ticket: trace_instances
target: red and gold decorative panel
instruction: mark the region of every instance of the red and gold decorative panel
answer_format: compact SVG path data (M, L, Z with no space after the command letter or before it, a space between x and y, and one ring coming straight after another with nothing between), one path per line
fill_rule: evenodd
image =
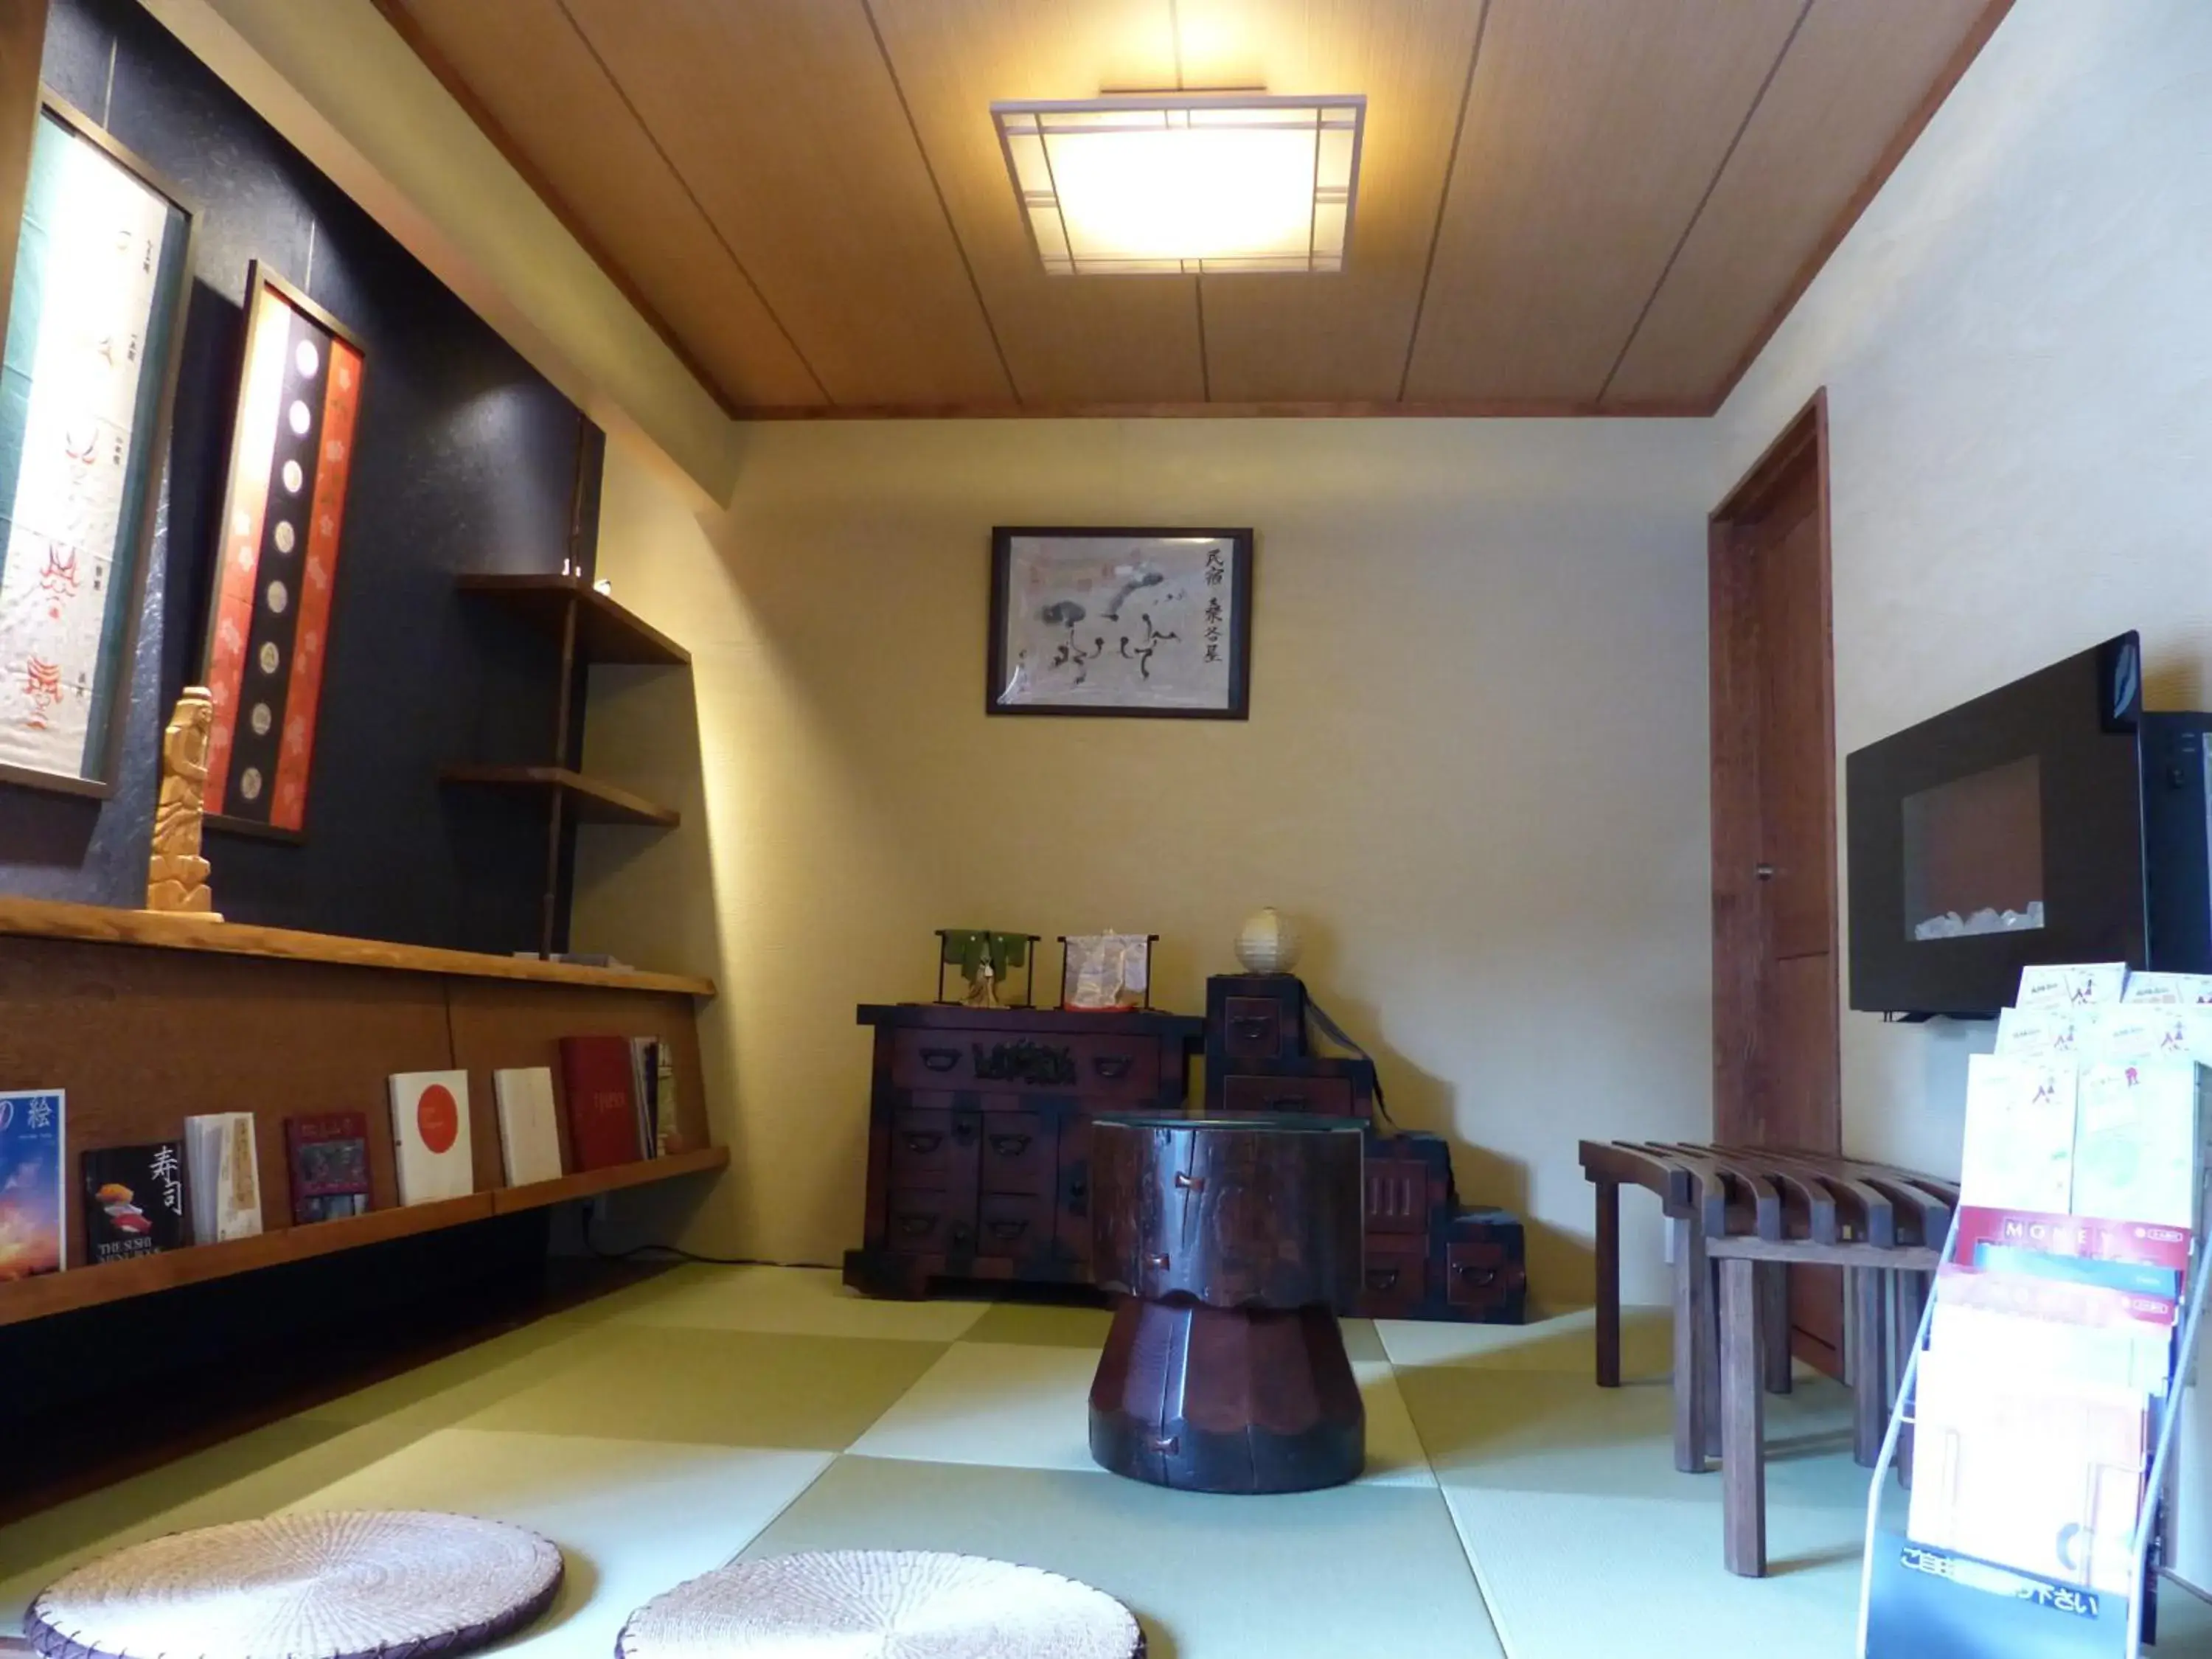
M296 834L302 831L364 362L356 337L300 292L257 264L249 286L246 352L222 520L221 556L210 610L204 674L216 703L206 801L209 812L235 822Z

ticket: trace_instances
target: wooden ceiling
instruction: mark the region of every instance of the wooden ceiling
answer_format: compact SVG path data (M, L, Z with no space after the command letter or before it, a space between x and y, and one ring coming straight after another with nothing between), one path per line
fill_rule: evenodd
M377 0L386 15L734 416L1107 412L1705 413L1715 408L2000 21L2010 0ZM1368 94L1368 127L1348 267L1341 275L1048 277L1020 219L988 111L991 100L1176 85Z

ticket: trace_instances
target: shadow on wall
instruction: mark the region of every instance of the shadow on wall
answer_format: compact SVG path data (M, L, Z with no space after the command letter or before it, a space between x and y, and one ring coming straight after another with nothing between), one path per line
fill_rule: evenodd
M1377 1036L1386 1024L1380 1008L1330 988L1336 983L1337 939L1328 924L1300 917L1303 951L1297 969L1310 996L1374 1061L1391 1121L1377 1128L1437 1133L1449 1144L1460 1203L1502 1208L1522 1218L1525 1228L1530 1297L1536 1309L1549 1311L1585 1302L1595 1277L1595 1255L1589 1242L1530 1217L1530 1174L1525 1162L1504 1156L1473 1140L1464 1127L1459 1086L1425 1071ZM1470 1103L1464 1116L1480 1115Z
M40 872L73 872L84 866L100 816L101 802L92 799L46 793L30 789L9 787L0 801L0 864L17 866L18 890L40 896Z
M590 933L570 941L574 950L607 951L639 967L726 975L714 873L714 843L694 678L685 669L599 665L591 669L592 742L582 764L590 774L677 809L682 822L673 831L614 824L590 826L578 836L574 889L580 896L610 883L634 900L617 915L596 907ZM738 1236L745 1180L731 1177L713 1182L684 1181L610 1195L595 1243L608 1249L679 1237L714 1199L723 1236ZM745 1139L737 1106L737 1079L725 1070L726 1057L738 1050L728 1025L739 999L726 982L700 1010L700 1037L710 1135L739 1160L745 1156ZM580 1231L564 1224L555 1235L555 1249L577 1253L585 1246Z

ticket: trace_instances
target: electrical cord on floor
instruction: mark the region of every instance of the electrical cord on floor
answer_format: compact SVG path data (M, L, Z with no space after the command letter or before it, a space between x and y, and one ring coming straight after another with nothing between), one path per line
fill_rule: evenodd
M586 1205L583 1218L582 1231L585 1245L592 1255L605 1261L624 1261L646 1256L699 1265L781 1267L816 1265L784 1263L757 1258L719 1257L696 1253L674 1245L646 1243L616 1251L602 1248L592 1236L596 1206Z

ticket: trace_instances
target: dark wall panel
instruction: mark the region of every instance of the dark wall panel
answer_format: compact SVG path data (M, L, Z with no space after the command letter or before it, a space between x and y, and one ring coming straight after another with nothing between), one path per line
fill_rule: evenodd
M457 595L452 577L463 569L556 570L568 552L579 464L596 474L601 435L498 336L131 0L53 0L44 68L47 82L171 179L201 210L182 368L116 795L103 805L0 786L0 891L127 906L141 903L161 725L179 690L198 670L240 352L247 264L259 258L359 332L368 355L303 846L210 832L217 906L233 920L499 951L535 946L545 854L544 812L531 803L439 787L436 769L450 760L545 761L556 748L557 650L535 634Z

